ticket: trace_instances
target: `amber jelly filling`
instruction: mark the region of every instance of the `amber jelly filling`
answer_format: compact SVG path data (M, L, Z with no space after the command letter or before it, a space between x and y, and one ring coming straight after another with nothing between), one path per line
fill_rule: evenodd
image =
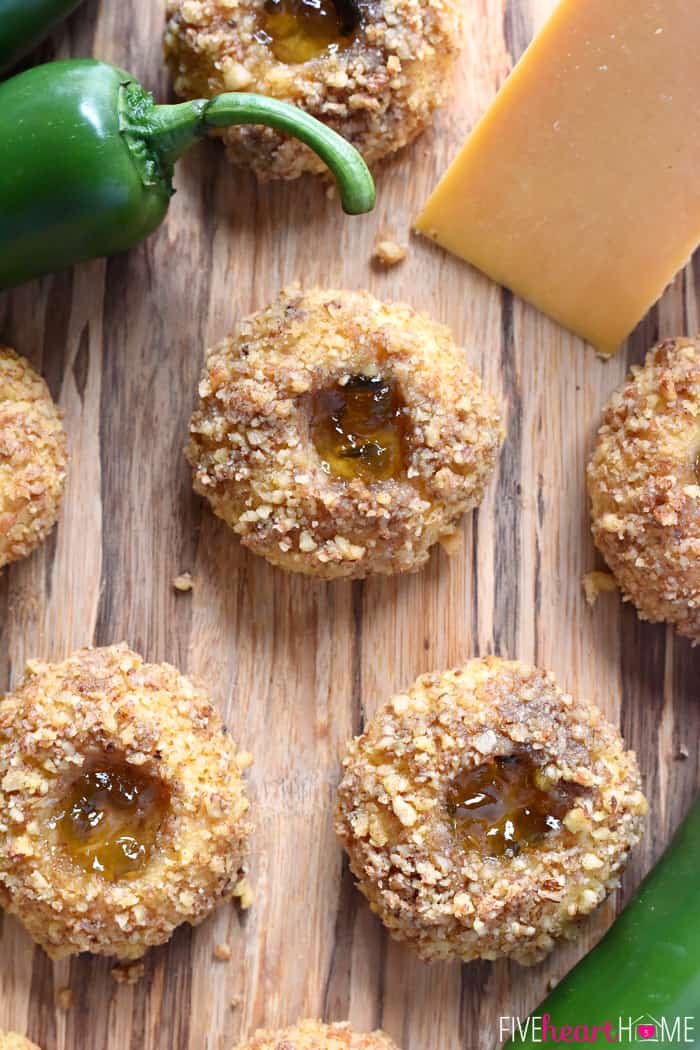
M524 848L541 841L550 833L560 829L562 820L572 807L576 792L574 785L560 784L547 785L540 769L526 752L498 757L459 774L450 787L447 801L448 811L454 832L464 849L475 849L492 856L515 856Z
M347 480L358 478L371 482L398 478L404 468L404 415L403 406L395 384L379 377L353 376L346 382L321 391L314 396L312 411L312 437L324 470L328 473Z
M276 59L286 64L300 64L323 55L337 53L350 47L359 26L359 12L352 0L266 0L264 7L263 29L258 38L269 45Z
M53 822L71 860L85 871L98 874L108 881L115 881L143 870L151 855L159 829L165 817L169 802L169 793L162 783L125 763L116 765L106 763L86 771L71 787L63 809Z

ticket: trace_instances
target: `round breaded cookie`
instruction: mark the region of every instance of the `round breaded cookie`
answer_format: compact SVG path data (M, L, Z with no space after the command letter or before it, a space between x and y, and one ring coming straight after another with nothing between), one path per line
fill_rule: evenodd
M575 921L595 909L618 882L629 852L641 834L646 806L634 753L625 751L619 734L594 707L561 692L551 674L518 662L491 657L469 661L462 669L423 676L379 711L362 735L349 745L336 810L336 828L362 892L395 939L408 942L424 960L510 957L525 965L542 960L561 935L572 936Z
M32 368L27 361L8 348L0 346L0 567L29 555L46 537L56 522L63 493L66 471L66 439L59 411L53 401L45 382Z
M455 0L359 0L359 6L349 0L211 0L168 0L165 51L177 94L185 99L208 97L227 91L252 91L293 103L339 132L357 148L370 165L412 141L429 123L434 109L445 102L452 89L451 71L461 36L460 4ZM323 171L323 164L308 147L269 128L242 125L222 132L230 161L251 167L259 178L295 178L305 171Z
M395 1043L385 1034L379 1031L369 1034L358 1034L346 1023L337 1023L327 1024L314 1020L304 1020L293 1026L277 1031L258 1031L248 1040L237 1045L233 1050L398 1050Z
M365 292L287 290L268 308L242 321L237 330L209 353L199 390L200 403L192 418L187 456L193 469L195 488L250 549L277 566L322 578L353 577L414 571L424 565L435 542L451 543L462 515L480 503L505 434L495 402L485 391L446 328L403 304L382 303Z
M246 800L237 751L203 690L168 664L147 664L124 645L82 650L61 663L30 662L23 680L0 704L0 900L54 960L85 951L126 960L138 958L150 947L167 941L180 923L199 923L220 903L243 892L242 869L248 832Z
M664 341L650 351L642 368L636 368L606 407L588 472L593 538L627 599L635 605L642 620L671 622L681 636L700 642L700 339L680 339Z
M0 1032L0 1050L40 1050L40 1048L23 1036L15 1032Z

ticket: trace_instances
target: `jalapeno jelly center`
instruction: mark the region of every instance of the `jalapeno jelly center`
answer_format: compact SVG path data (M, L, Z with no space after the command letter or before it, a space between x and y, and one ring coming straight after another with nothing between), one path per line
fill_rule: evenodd
M336 53L349 47L355 37L360 21L358 8L353 0L266 0L264 7L263 30L259 38L269 44L274 55L280 62L291 65L303 63L326 54Z
M312 437L325 471L347 480L358 478L368 481L388 480L399 476L404 466L404 418L403 405L395 384L379 377L353 376L346 382L321 391L314 396L312 411Z
M573 785L559 784L547 786L540 769L526 752L521 752L508 756L498 757L459 774L450 786L447 802L449 816L454 832L465 849L475 849L492 856L516 856L523 848L542 840L549 833L560 829L563 818L572 807L576 793Z
M96 873L108 881L115 881L140 871L148 861L169 804L169 794L165 785L126 763L116 764L103 763L85 772L70 788L62 811L53 821L72 861L85 871Z

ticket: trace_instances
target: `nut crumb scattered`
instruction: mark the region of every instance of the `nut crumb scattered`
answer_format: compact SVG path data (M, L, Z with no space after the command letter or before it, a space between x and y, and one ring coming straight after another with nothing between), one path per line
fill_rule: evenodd
M689 757L689 751L686 746L681 746L678 751L677 755L677 759L683 761L687 760Z
M183 593L192 591L193 587L193 580L190 572L186 572L179 575L173 579L173 586L175 590Z
M371 259L384 267L390 268L400 263L407 257L408 249L405 245L400 244L390 237L384 237L379 234L375 241Z
M58 1008L66 1012L71 1009L73 1002L73 993L71 987L63 987L56 992L56 1004Z
M231 998L230 1003L230 1007L233 1011L241 1008L242 1002L242 996L236 995Z
M453 556L461 550L464 544L464 533L456 528L453 532L445 532L438 542L440 546L448 556Z
M600 571L592 571L584 576L582 582L587 603L591 608L595 605L600 594L604 592L613 592L617 590L617 584L612 574Z
M240 771L243 772L251 767L254 761L254 757L251 752L245 751L237 754L237 764Z
M226 962L231 960L232 955L232 951L229 945L224 943L220 943L214 946L213 955L217 960Z
M244 878L239 881L234 890L233 896L239 900L240 907L244 910L248 910L252 905L254 901L254 892L247 879Z
M113 979L116 983L134 985L140 981L143 977L145 972L145 965L143 961L139 960L129 963L126 962L118 964L112 968L110 972Z

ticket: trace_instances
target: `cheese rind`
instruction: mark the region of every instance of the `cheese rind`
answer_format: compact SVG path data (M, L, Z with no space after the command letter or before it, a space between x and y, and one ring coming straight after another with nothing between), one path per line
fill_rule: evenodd
M466 260L608 354L615 351L687 261L700 240L700 2L694 0L563 0L519 63L427 203L416 224L419 231Z

